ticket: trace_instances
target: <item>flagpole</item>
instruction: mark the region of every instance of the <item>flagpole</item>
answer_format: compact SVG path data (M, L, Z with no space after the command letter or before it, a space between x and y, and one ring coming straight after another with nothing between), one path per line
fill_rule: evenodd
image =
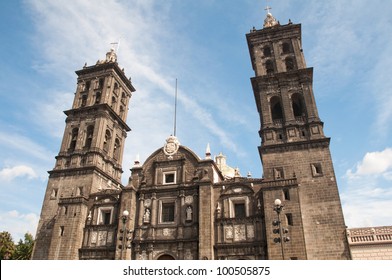
M177 109L177 79L176 77L175 92L175 105L174 120L174 136L176 136L176 125Z

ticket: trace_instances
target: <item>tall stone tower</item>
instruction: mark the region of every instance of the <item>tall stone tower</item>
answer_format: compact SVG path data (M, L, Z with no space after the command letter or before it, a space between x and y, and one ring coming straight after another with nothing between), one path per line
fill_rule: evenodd
M59 153L56 157L55 168L49 172L49 178L37 231L32 259L79 259L79 250L82 244L84 226L88 217L88 199L90 194L106 189L121 189L122 160L125 138L130 129L126 123L129 99L135 90L130 80L125 76L124 71L119 68L115 51L111 49L106 55L106 59L99 61L93 66L85 67L77 72L77 87L73 103L72 109L65 111L66 117L66 124L63 138ZM115 218L110 215L98 217L103 220Z
M333 166L329 148L330 139L323 134L323 123L319 117L312 86L313 69L306 66L301 44L301 25L290 22L286 25L282 25L268 12L262 29L258 30L254 29L247 35L247 39L252 65L255 75L251 80L258 112L260 116L261 128L259 132L261 139L261 145L259 151L263 167L264 179L269 180L282 180L290 178L296 178L299 186L299 194L300 212L302 216L303 232L307 259L348 259L348 247L345 236L345 225Z

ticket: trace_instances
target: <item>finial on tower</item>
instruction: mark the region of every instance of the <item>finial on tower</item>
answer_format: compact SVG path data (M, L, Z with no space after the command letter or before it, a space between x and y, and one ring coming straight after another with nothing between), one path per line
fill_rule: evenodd
M140 167L140 158L139 154L137 154L134 162L134 167Z
M211 155L210 144L208 143L206 148L205 157L207 159L211 159Z
M111 48L109 52L106 53L106 61L104 62L116 62L117 60L117 55L114 48Z
M99 64L109 63L113 62L117 62L117 55L115 49L112 47L106 54L106 59L102 60L98 60L96 64L98 65Z
M267 5L267 6L264 10L268 11L267 12L266 18L265 18L263 27L266 28L274 26L279 24L277 20L273 17L270 11L272 9L271 7Z

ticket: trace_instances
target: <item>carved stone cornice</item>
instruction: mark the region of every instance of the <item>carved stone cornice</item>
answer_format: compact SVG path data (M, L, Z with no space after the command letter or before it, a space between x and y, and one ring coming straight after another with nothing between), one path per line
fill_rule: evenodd
M273 144L259 146L259 150L261 154L276 153L286 152L291 151L306 150L316 148L329 148L330 140L330 138L326 137L324 138L307 140L303 141L289 142Z

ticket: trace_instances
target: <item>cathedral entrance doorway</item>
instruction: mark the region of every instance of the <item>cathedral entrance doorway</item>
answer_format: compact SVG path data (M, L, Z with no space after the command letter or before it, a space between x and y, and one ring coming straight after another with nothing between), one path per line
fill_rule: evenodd
M161 255L160 258L159 256L157 260L174 260L176 259L172 256L167 254L163 254L165 255Z

